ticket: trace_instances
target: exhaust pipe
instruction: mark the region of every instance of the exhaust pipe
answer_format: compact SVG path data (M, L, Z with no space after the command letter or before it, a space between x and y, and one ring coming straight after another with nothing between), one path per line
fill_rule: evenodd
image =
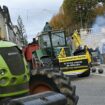
M57 104L62 105L66 105L67 104L67 100L65 96L62 94L51 91L47 91L49 92L38 93L40 94L30 95L25 97L14 99L11 100L9 104L10 105L59 105Z

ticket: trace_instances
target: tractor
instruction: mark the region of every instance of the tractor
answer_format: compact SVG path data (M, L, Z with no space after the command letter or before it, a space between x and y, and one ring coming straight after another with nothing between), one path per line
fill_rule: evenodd
M40 67L38 68L33 68L29 69L31 66L28 65L25 59L22 49L21 49L15 44L11 42L7 41L0 40L0 105L59 105L77 105L78 97L75 92L75 86L72 86L70 82L70 78L68 78L61 72L58 69L52 70L51 67L47 67L40 65ZM35 49L38 49L38 45L37 48Z

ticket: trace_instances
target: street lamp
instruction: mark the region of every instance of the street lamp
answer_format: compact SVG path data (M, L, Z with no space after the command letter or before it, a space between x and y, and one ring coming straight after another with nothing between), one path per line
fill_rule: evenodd
M76 7L76 11L79 12L80 16L80 22L81 28L83 28L83 24L82 17L82 13L85 9L85 7L79 3Z

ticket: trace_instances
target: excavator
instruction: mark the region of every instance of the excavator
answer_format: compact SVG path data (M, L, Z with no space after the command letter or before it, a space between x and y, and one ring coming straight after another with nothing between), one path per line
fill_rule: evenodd
M66 67L67 70L63 72L66 74L71 73L77 74L79 76L89 76L90 74L91 60L91 55L87 46L85 46L87 45L83 46L80 36L77 31L75 31L72 36L72 45L71 45L73 49L72 54L72 56L68 56L67 58L67 56L63 57L61 56L59 59L59 63L60 61L62 65L62 62ZM62 53L62 49L61 52L59 53Z
M72 86L70 82L70 78L68 78L61 72L57 69L53 69L52 71L51 67L47 68L45 66L42 68L30 69L30 66L28 66L27 61L26 63L25 57L21 49L15 44L11 42L7 41L0 40L0 105L59 105L77 105L78 97L75 92L75 86Z

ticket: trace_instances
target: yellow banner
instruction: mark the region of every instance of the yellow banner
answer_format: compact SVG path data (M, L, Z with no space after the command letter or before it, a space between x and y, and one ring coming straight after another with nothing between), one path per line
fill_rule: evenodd
M57 58L59 59L59 62L63 62L72 61L80 60L87 59L86 55L80 55L78 56L74 56L61 58Z

